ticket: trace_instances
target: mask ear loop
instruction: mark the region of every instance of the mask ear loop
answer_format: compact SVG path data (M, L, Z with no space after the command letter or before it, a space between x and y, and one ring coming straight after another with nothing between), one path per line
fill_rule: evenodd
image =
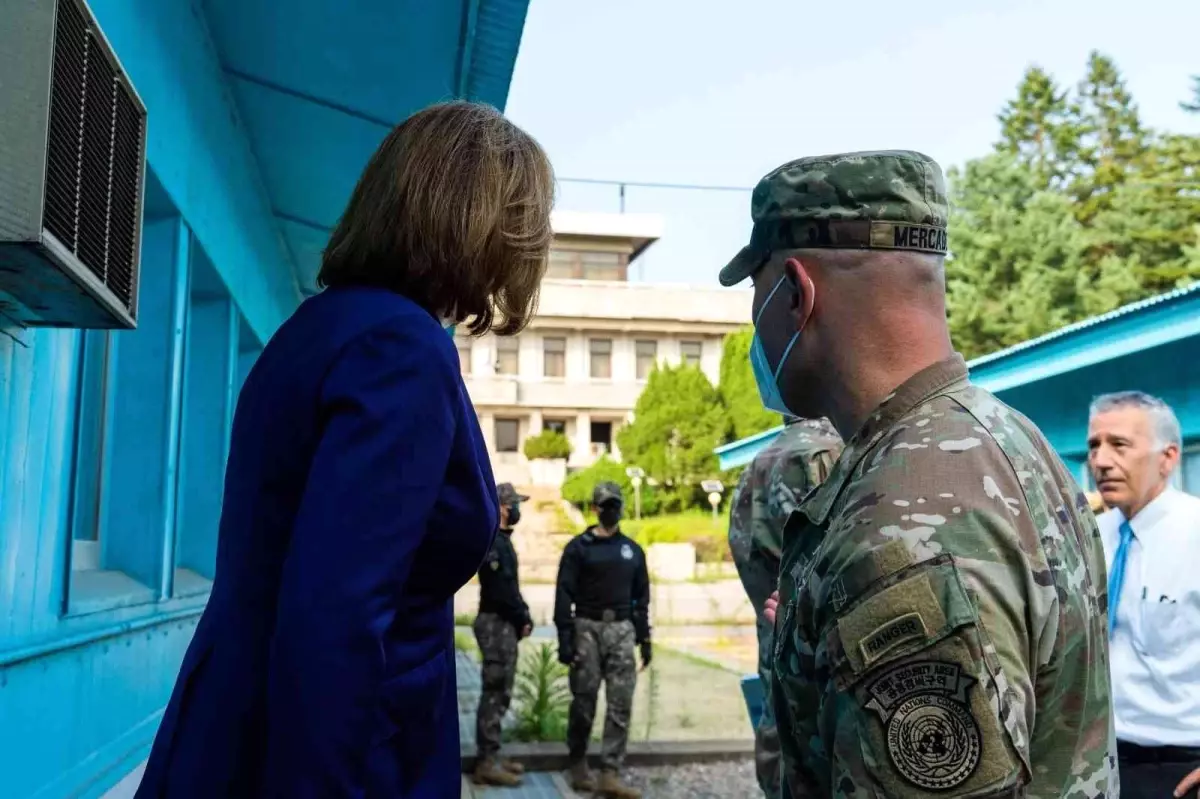
M768 295L754 321L755 327L757 327L762 315L763 314L778 290L787 278L785 274L779 280Z
M798 340L800 335L800 331L796 331L785 350L773 374L773 379L777 385L779 376L785 363L792 349ZM785 273L775 285L764 302L755 321L755 327L757 328L759 320L778 290L789 279Z

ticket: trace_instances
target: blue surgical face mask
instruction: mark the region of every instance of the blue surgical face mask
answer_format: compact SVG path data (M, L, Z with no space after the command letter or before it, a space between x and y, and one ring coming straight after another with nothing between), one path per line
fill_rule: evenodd
M758 329L759 323L763 314L775 295L786 280L786 276L780 278L763 304L755 321L755 330L750 351L750 361L763 406L768 410L790 416L796 416L787 406L782 397L778 382L780 374L791 350L800 337L800 330L795 333L786 347L777 366L772 369L766 356Z
M455 334L456 326L455 324L451 324L444 328L450 337L453 338Z

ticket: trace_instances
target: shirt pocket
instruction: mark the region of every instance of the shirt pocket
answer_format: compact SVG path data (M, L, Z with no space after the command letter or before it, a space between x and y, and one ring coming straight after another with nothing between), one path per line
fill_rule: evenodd
M895 573L869 589L832 623L823 635L835 689L826 698L835 706L823 708L823 716L834 719L834 778L840 783L848 780L864 791L890 796L978 795L1013 787L1031 774L1023 741L1028 740L1023 714L1016 712L999 659L989 642L975 606L950 556L945 556Z
M1175 601L1146 599L1141 601L1141 640L1147 654L1163 659L1173 658L1200 636L1200 609L1194 601L1194 597L1188 596Z

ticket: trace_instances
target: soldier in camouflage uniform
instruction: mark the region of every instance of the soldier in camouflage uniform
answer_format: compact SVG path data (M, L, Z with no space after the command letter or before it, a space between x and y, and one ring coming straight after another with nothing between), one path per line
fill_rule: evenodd
M808 420L790 417L780 435L760 452L744 472L734 493L729 530L730 548L743 585L756 611L759 649L758 672L765 688L770 686L770 659L772 651L772 628L762 612L766 601L777 588L784 524L801 499L814 487L824 481L842 449L841 437L826 419ZM760 787L769 799L779 796L779 742L773 714L768 700L755 733L756 770Z
M524 767L512 760L500 759L502 721L510 706L517 664L519 640L532 633L532 619L519 587L519 566L516 551L511 539L513 528L520 520L520 504L529 498L518 493L510 483L502 483L497 488L500 510L500 528L492 547L479 568L480 596L479 612L472 627L481 653L481 691L476 723L477 760L473 780L478 784L513 786L520 784Z
M752 276L755 284L752 362L765 404L799 415L830 417L847 443L829 478L804 500L785 527L771 692L782 748L781 793L793 797L1015 796L1078 799L1120 796L1108 669L1106 577L1102 547L1093 515L1070 473L1032 423L968 380L965 362L951 347L945 317L946 197L941 169L918 152L890 151L800 159L767 174L753 192L751 242L721 273L728 286Z
M639 648L644 669L652 658L649 619L649 581L644 551L619 529L624 504L619 486L605 481L594 488L593 507L599 521L569 542L563 551L558 574L554 618L559 638L559 660L570 666L569 681L572 695L567 736L573 788L578 791L594 790L597 796L615 799L638 799L640 792L620 782L619 772L624 760L637 675L635 647ZM598 783L593 779L585 760L594 720L599 688L604 682L607 709L602 742L601 775Z

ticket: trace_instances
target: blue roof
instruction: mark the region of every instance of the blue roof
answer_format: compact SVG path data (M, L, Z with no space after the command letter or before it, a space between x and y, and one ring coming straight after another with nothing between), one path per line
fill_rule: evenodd
M322 250L368 158L388 131L410 114L434 102L463 96L504 108L530 0L302 0L204 0L204 20L208 26L282 235L296 267L300 289L312 293Z
M1188 286L1121 307L994 353L974 359L968 365L974 382L993 392L999 392L1194 336L1200 336L1200 281ZM722 469L734 468L749 462L779 434L780 427L714 449Z

